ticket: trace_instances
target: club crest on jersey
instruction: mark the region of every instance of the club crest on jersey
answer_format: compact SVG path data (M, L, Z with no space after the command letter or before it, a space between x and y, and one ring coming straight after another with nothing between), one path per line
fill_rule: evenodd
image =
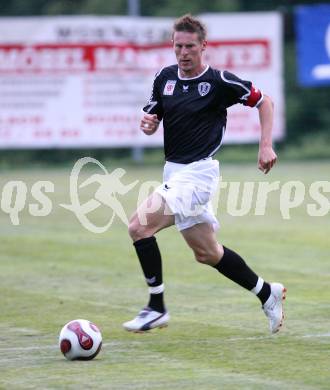
M167 81L164 88L163 95L173 95L175 86L176 84L176 80L167 80Z
M198 91L201 96L204 96L208 94L211 88L211 87L210 83L206 82L202 82L198 84Z

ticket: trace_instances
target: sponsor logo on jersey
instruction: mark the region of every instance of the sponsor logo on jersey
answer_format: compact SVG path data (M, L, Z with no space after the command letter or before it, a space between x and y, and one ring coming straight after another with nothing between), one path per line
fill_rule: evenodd
M176 80L167 80L167 81L164 88L163 95L173 95L175 86L176 84Z
M198 91L201 96L204 96L208 94L211 88L211 87L210 83L206 82L202 82L198 84Z

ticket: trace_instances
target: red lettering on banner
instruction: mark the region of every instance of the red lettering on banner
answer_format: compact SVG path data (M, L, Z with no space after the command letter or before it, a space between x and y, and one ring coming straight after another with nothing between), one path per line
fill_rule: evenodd
M11 125L11 126L27 124L27 125L32 124L37 124L35 125L42 123L43 119L42 117L35 115L37 116L15 116L1 117L0 115L0 125Z
M80 131L76 129L61 129L60 132L60 136L64 138L76 138L80 136Z
M147 71L156 70L168 64L170 58L174 58L172 46L168 43L156 45L114 44L100 44L95 45L89 44L66 44L22 45L0 45L0 73L14 72L19 73L31 72L35 73L56 72L80 72L111 71L116 70L120 72L135 71ZM209 41L205 56L205 61L215 67L229 69L235 68L258 69L270 66L270 42L264 39L257 40Z
M33 132L32 137L35 138L39 138L37 139L44 138L50 138L52 135L52 131L49 129L40 129L42 130L37 130Z
M7 129L1 129L0 127L0 139L6 140L11 138L12 134L11 130Z

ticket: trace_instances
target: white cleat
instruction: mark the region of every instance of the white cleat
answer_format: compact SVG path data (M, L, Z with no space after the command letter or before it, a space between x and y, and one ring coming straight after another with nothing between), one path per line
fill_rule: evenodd
M123 323L123 327L128 331L135 332L144 332L154 328L159 328L166 327L169 321L170 317L168 312L161 313L153 310L147 306L146 308L142 309L138 315L133 320Z
M265 314L269 320L269 325L271 333L275 333L279 331L283 323L284 318L283 303L282 301L286 298L286 288L282 284L278 283L271 283L271 295L262 307Z

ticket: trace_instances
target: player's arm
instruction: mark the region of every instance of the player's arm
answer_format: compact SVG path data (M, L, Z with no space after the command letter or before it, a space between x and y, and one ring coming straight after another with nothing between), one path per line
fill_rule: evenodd
M237 103L240 103L246 106L258 108L259 114L259 118L261 130L261 135L259 144L258 163L258 168L266 174L268 173L275 163L277 159L277 157L272 147L273 106L272 100L267 95L263 95L259 89L254 87L250 81L243 80L229 72L225 71L220 73L221 80L226 89L227 103L227 107Z
M273 149L272 144L272 138L273 116L273 103L269 96L264 95L261 103L257 106L259 113L259 118L261 130L261 135L259 144L258 163L258 168L266 174L267 174L276 162L277 156Z
M161 71L156 74L153 84L151 96L146 106L143 107L142 111L143 115L140 124L140 129L147 135L152 135L157 131L161 118L162 120L163 114L162 99L160 91L160 77Z

